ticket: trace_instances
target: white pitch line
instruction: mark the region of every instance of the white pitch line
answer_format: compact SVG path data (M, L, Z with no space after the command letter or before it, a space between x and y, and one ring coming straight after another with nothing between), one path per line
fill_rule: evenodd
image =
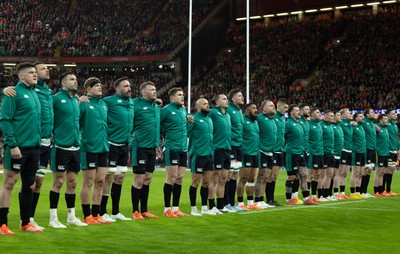
M400 209L394 210L396 209L391 209L375 208L358 208L342 207L338 207L339 209L350 210L363 210L374 211L378 211L395 212L399 212L400 210ZM330 208L332 207L327 207Z
M244 215L245 215L257 213L268 212L280 211L284 210L287 211L297 209L317 208L323 208L327 206L335 206L347 204L357 204L363 202L365 202L365 200L361 200L357 201L354 201L338 202L326 204L318 205L312 205L292 206L289 207L287 205L286 208L281 208L277 207L273 208L269 208L262 210L245 212L239 214Z

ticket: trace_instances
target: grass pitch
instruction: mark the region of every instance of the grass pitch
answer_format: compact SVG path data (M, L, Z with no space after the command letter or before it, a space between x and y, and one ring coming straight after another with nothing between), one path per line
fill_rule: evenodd
M17 193L19 186L18 182L13 194L9 216L9 226L17 236L0 236L1 253L162 253L302 253L398 253L400 248L400 224L399 220L400 210L400 197L377 198L329 202L315 206L279 207L258 211L210 216L170 219L162 217L163 207L163 185L166 172L156 171L150 189L149 209L161 218L152 220L119 222L108 225L96 225L85 227L69 227L65 229L54 229L47 227L49 219L49 191L52 179L51 172L46 176L39 201L35 219L40 225L46 227L45 232L34 234L19 231L19 211ZM130 188L133 178L132 173L128 173L123 186L121 201L121 212L128 217L131 213ZM187 213L191 212L188 193L190 181L189 171L185 177L180 208ZM284 203L284 182L287 174L282 170L277 182L276 198L280 203ZM63 188L58 208L60 222L66 223L66 211ZM398 172L394 175L392 187L395 192L400 192ZM83 217L78 193L76 204L77 217ZM370 193L372 193L372 179L369 186ZM78 187L80 191L81 177L80 173ZM111 212L111 200L107 210ZM198 192L198 205L200 202L200 197ZM0 179L2 183L2 173Z

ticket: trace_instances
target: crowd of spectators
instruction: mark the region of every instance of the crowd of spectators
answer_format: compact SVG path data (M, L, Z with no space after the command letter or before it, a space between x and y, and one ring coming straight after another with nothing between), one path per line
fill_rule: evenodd
M33 0L5 0L0 3L0 55L13 56L44 56L57 57L61 56L90 57L139 55L162 54L169 53L188 36L188 0L169 1L165 0L156 1L150 0L111 0L107 1L93 0L78 1L64 0L45 1ZM198 0L193 4L193 25L197 26L218 0Z
M263 21L251 23L250 58L250 99L259 105L262 100L269 98L275 102L281 97L288 98L291 103L306 102L323 109L337 109L345 107L349 107L354 109L400 107L398 100L400 93L400 43L398 39L400 24L399 10L396 6L384 9L377 15L373 15L371 11L361 11L344 14L340 19L328 14L309 16L300 21L292 17L273 21L267 24ZM202 96L210 98L219 93L226 93L232 88L240 87L245 92L245 23L235 23L227 32L225 36L225 47L214 57L206 55L205 59L215 60L216 64L210 68L202 60L195 70L192 79L196 89L193 89L192 100Z

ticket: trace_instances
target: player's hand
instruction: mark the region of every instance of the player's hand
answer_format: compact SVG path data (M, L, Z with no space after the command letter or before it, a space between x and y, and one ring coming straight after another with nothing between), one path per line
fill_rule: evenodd
M16 96L16 94L15 87L13 86L8 86L10 87L6 87L3 91L4 95L9 96L7 97L12 97Z
M160 106L164 105L163 104L162 100L160 98L156 98L158 99L155 99L155 102Z
M379 126L377 125L375 125L375 128L376 132L380 132L381 130Z
M355 121L351 121L350 124L354 126L357 126L357 122Z
M90 101L88 97L89 96L83 95L78 98L79 100L79 102L84 102L89 103Z
M187 123L189 123L189 124L194 122L194 118L193 115L188 115L187 118Z
M15 147L10 149L12 159L21 159L22 157L21 151L20 151L19 147Z

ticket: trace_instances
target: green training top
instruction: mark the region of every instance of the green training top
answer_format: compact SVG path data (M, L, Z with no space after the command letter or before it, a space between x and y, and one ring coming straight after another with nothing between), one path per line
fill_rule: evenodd
M213 124L213 143L214 149L218 149L231 150L231 126L230 115L226 113L223 113L220 107L215 107L210 110L209 115L209 116L212 120Z
M367 117L366 118L365 117L362 126L364 129L366 137L366 146L367 150L376 150L376 135L375 124L372 120Z
M298 122L300 123L303 129L304 133L304 151L306 152L308 151L309 139L309 121L303 116L302 115Z
M199 112L194 115L194 122L189 124L188 125L187 129L189 137L189 156L213 156L213 124L211 118L201 112Z
M258 122L259 129L260 149L265 152L273 152L273 151L277 136L277 129L275 121L272 116L271 116L264 114L260 114L259 113L257 122Z
M343 131L340 125L336 123L333 123L332 125L334 133L334 155L339 156L341 156L342 151L344 142L344 136Z
M387 126L384 126L380 124L378 124L380 131L376 133L376 148L378 156L390 156L389 134Z
M347 119L342 119L342 122L340 123L340 127L341 125L344 136L344 142L343 149L345 149L349 151L352 151L353 147L353 127L349 120Z
M160 118L161 132L164 137L164 147L177 152L183 152L187 151L187 112L182 106L172 102L161 109Z
M319 123L319 122L313 119L312 118L309 122L309 146L308 153L311 155L323 155L323 133L322 128Z
M231 145L234 146L240 147L242 144L243 139L242 135L243 127L243 121L244 121L242 112L241 110L236 104L229 102L229 105L226 111L230 116L231 120Z
M79 122L80 112L78 98L74 94L71 98L69 91L61 89L53 98L54 120L53 138L53 142L56 147L66 148L73 147L80 147L80 141Z
M81 152L99 153L108 152L109 150L108 137L107 114L107 107L105 103L102 99L89 95L88 95L90 102L80 102L80 119L81 141Z
M50 138L52 134L54 123L53 99L53 93L49 86L42 80L38 80L38 82L35 88L41 107L41 134L42 138Z
M398 128L395 121L389 120L387 130L388 128L389 137L389 141L390 151L396 152L400 149L398 137Z
M160 108L158 104L154 101L148 100L144 98L136 98L133 100L134 104L134 126L133 133L131 141L131 146L138 148L155 148L159 146L160 140Z
M334 132L331 123L328 122L324 120L323 119L320 123L323 133L323 147L324 153L330 154L334 154Z
M286 142L285 147L285 151L292 154L301 155L304 153L304 131L299 122L290 117L287 121L285 125L285 137L284 137Z
M253 121L250 117L250 116L245 114L243 117L244 118L243 131L243 139L242 150L243 154L253 156L257 156L259 152L259 128L258 124L256 120Z
M366 149L366 144L365 133L361 123L357 123L357 126L354 126L353 129L353 152L360 153L365 153Z
M107 106L108 110L107 116L108 134L108 141L117 144L129 144L130 136L133 130L133 122L134 112L132 99L128 97L124 97L119 94L115 94L114 96L109 96L104 98L103 100Z
M285 143L285 126L286 122L284 114L283 116L278 110L277 112L274 116L274 118L277 128L277 133L276 142L274 148L274 152L282 152L284 151Z
M19 147L27 148L34 147L39 147L41 143L41 109L40 102L33 86L29 87L20 81L15 85L16 96L14 97L3 96L1 108L0 123L4 138L4 144L10 148Z

